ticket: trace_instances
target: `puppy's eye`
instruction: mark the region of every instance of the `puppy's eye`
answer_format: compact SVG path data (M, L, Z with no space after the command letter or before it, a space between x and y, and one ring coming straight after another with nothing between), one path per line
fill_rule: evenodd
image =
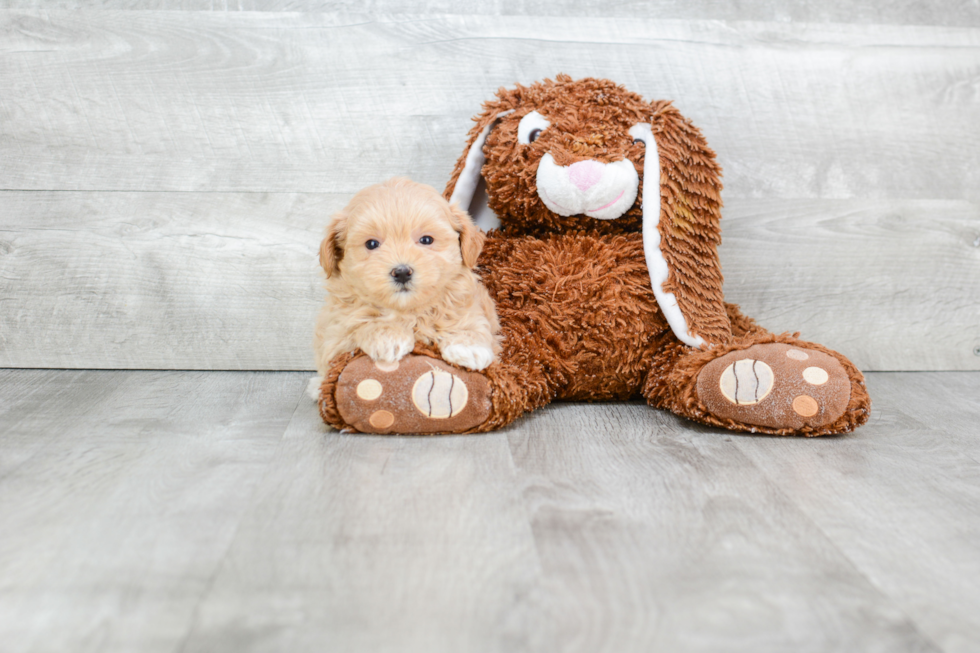
M423 236L419 239L419 243L423 245L430 245L434 242L434 238L430 236L426 235L424 236Z
M645 144L645 142L643 139L639 138L635 138L632 143L634 145L641 144Z
M533 142L540 137L541 133L550 126L550 122L543 116L536 111L532 111L524 116L521 120L518 126L518 141L522 144L527 145Z
M374 239L370 239L364 244L368 250L372 250L376 249L380 246L380 242Z

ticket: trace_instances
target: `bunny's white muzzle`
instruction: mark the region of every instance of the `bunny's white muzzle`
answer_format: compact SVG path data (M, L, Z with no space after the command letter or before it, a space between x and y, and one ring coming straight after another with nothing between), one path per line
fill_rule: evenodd
M548 209L559 215L566 216L583 215L602 220L618 219L634 204L638 193L639 179L632 161L625 159L611 163L603 163L592 160L584 160L568 166L558 166L550 153L546 153L541 159L537 169L536 182L539 196Z

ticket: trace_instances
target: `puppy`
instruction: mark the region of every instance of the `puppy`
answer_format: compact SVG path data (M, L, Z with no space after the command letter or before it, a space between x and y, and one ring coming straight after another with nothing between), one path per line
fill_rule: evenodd
M394 363L412 351L417 341L438 346L445 361L478 371L488 367L500 351L499 326L494 303L473 271L485 237L464 211L448 203L434 188L403 178L395 178L359 191L345 208L333 216L320 249L320 262L326 276L327 297L317 319L314 342L318 375L309 384L310 395L318 398L319 384L331 361L340 354L360 349L377 363Z

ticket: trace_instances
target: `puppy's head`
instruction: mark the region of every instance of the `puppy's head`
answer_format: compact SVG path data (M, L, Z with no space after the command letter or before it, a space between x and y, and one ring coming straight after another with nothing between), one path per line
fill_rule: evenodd
M368 187L357 193L348 205L333 217L321 246L320 262L328 277L340 276L359 296L377 305L403 310L418 308L436 299L453 279L475 266L485 238L465 212L450 204L433 188L402 178L394 178L384 183Z

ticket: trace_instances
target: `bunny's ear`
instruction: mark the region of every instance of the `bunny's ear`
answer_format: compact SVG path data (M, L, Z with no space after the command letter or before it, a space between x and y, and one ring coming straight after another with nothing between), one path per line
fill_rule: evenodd
M483 149L486 139L493 127L499 119L513 112L513 109L501 110L500 104L491 104L486 111L477 118L477 125L471 130L465 151L458 161L444 193L445 197L450 203L454 203L471 216L476 226L485 231L498 227L500 223L497 217L489 208L485 182L481 173L485 160Z
M700 132L668 103L655 103L652 123L640 123L630 130L632 137L645 143L642 214L644 252L656 299L674 334L687 345L700 348L725 342L731 338L731 327L724 304L723 281L717 251L720 240L720 169Z

